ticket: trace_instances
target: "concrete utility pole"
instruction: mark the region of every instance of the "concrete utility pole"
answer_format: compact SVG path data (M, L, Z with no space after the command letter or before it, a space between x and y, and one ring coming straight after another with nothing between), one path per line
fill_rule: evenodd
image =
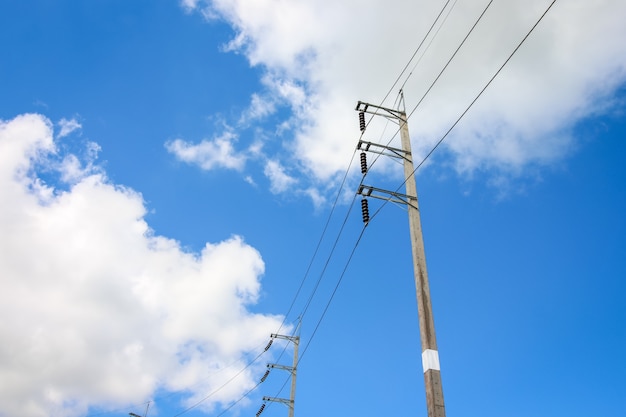
M279 364L267 364L268 368L273 368L285 370L291 373L291 387L290 398L286 399L273 397L263 397L263 401L277 402L282 403L288 406L289 412L288 417L294 417L295 402L297 369L298 359L298 352L300 337L299 335L290 336L277 334L271 334L271 339L283 339L293 343L294 347L293 358L293 366L287 366ZM257 414L257 417L261 414L265 407L264 404ZM299 330L300 325L299 323L296 332ZM268 375L266 374L264 378Z
M417 300L422 353L422 358L427 404L428 417L445 417L445 410L439 360L431 302L420 216L409 133L406 112L384 108L366 103L358 102L356 110L360 112L361 131L365 131L364 116L365 112L377 115L382 115L399 123L402 149L398 149L360 140L358 148L363 150L403 159L406 190L406 195L362 185L357 193L368 196L407 204L408 211ZM387 194L386 198L376 194ZM367 171L362 165L362 172Z

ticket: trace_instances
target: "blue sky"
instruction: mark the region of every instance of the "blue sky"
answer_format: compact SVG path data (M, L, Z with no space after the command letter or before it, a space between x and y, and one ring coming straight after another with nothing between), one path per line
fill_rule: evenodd
M488 3L400 1L339 2L258 0L12 1L0 3L0 245L0 416L120 416L143 413L150 400L150 415L232 416L256 414L264 395L287 397L286 375L276 370L253 391L268 362L290 363L290 350L278 343L259 357L272 332L290 332L303 312L295 414L426 415L416 303L405 208L370 199L371 213L382 207L363 233L359 208L350 206L361 176L354 156L359 134L356 101L394 106L402 83L416 161L421 161L495 73L551 2L541 0L494 2L434 86L429 88ZM512 59L416 175L447 411L449 416L622 416L626 411L626 284L625 118L626 53L623 3L609 0L557 2ZM401 167L381 157L363 182L390 190L402 185ZM375 117L363 138L384 143L394 138L395 126ZM270 403L263 416L286 415L286 407ZM409 60L443 7L443 12L420 50Z

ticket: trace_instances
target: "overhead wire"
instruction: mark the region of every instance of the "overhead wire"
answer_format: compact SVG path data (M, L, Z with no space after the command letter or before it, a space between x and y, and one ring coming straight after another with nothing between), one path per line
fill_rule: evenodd
M265 350L257 355L254 359L243 368L224 383L220 386L212 391L207 395L192 405L172 417L177 417L188 412L197 407L204 402L223 389L245 371L265 353ZM250 392L256 388L260 384L257 384L253 389L248 392Z
M521 40L503 63L483 87L461 114L436 143L421 161L414 169L410 175L414 175L417 171L436 150L443 142L473 106L513 57L535 29L541 22L556 2L558 0L552 0L552 1L535 23ZM382 209L386 205L388 201L385 201L371 217L373 219ZM397 191L408 181L408 177L398 186ZM417 108L417 107L416 105L407 117L407 121Z
M420 99L411 112L407 117L407 122L410 117L422 103L426 97L430 92L454 59L474 30L478 25L492 4L494 0L490 0L484 8L481 13L463 39L449 58L443 68L439 72L428 88L423 94ZM398 129L385 145L388 147L397 136L400 130ZM377 155L370 165L373 166L381 155ZM402 88L398 94L402 95Z
M299 358L298 365L305 355L323 320L334 298L345 275L352 260L357 248L361 241L367 227L367 223L364 224L360 233L353 247L347 260L336 284L331 294L329 299L324 308L320 317L317 322L309 339L303 350Z
M448 11L435 32L427 46L407 77L401 87L394 103L394 107L399 99L401 92L408 81L435 39L446 22L450 14L454 8L457 2L457 0L448 8L450 0L448 0L441 9L436 18L431 25L429 29L417 47L401 72L398 76L385 96L380 102L380 107L384 103L388 96L398 83L417 54L441 18L447 7ZM370 165L370 167L375 165L381 155L376 155ZM397 135L399 131L399 128L388 142L387 147ZM370 117L366 126L369 124L377 112ZM422 96L425 97L428 93L430 89ZM476 23L474 25L475 28Z
M417 67L421 62L422 59L430 48L430 47L445 24L447 20L455 6L458 0L454 0L454 2L447 12L443 20L437 29L437 30L424 50L418 59L400 88L402 91L406 85L406 84L413 74Z
M414 169L412 175L419 169L458 124L480 97L496 78L511 59L553 6L557 0L553 0L552 2L499 68L467 107L432 149ZM355 252L361 240L366 229L367 224L365 224L352 250L336 285L307 343L304 348L300 357L298 363L302 360L319 327L325 316L340 285ZM491 0L483 11L480 16L462 42L464 43L485 13L493 1ZM437 79L449 64L456 54L462 45L462 44L457 49L444 68ZM388 200L373 214L372 219L379 213L382 208L388 201ZM406 178L401 185L397 188L396 192L407 182ZM411 113L415 112L416 106Z
M301 319L305 315L309 308L332 257L343 232L345 226L349 217L349 214L356 200L355 197L352 201L329 254L326 259L321 273L300 315ZM408 61L390 88L385 96L381 101L382 105L402 77L440 20L451 0L447 0L441 9L433 22ZM316 248L314 255L309 264L305 277L299 287L296 297L300 294L301 289L314 261L314 259L317 254L337 203L340 197L354 159L355 152L354 151L350 163L344 174L341 185L326 223L322 234ZM445 20L456 3L455 0L439 28L445 23ZM290 312L296 300L294 298L289 310ZM363 136L363 131L361 137Z
M344 174L328 217L311 259L307 267L305 274L279 327L277 333L282 329L297 300L311 269L327 231L331 220L336 208L350 171L356 151L354 151L352 157ZM327 258L322 272L312 292L307 301L300 317L306 314L328 265L333 255L348 219L356 198L355 196L352 201L330 253ZM265 352L261 352L251 361L226 382L198 401L189 407L173 416L176 417L184 414L197 407L224 388L258 360ZM381 102L384 102L413 60L435 26L451 0L447 0L433 23L407 63ZM322 314L315 327L313 334L302 353L305 353L322 320L325 315L347 269L348 261L341 276L334 289L329 300L326 305ZM230 409L257 388L260 384L257 384L240 398L223 411L219 416ZM363 235L365 228L364 227L353 249L349 259L351 259ZM116 410L121 411L131 409L138 406L147 404L143 403ZM173 392L159 399L165 399L177 394L179 392ZM96 416L109 414L116 411L110 411L91 415ZM286 346L280 356L284 353Z
M422 47L424 43L441 17L451 0L447 0L444 5L439 12L437 16L420 42L410 58L407 62L402 70L395 80L390 88L381 101L381 106L385 101L394 89L419 51Z
M435 151L458 124L485 91L491 84L542 20L556 2L556 0L553 0L548 7L504 62L467 107L431 150L413 170L412 175L418 170ZM342 272L321 315L316 324L312 333L299 358L298 363L303 359L321 324L334 298L367 227L367 222L363 227L360 234L355 243ZM494 0L491 0L487 5L466 36L461 43L422 98L407 117L407 122L409 117L413 114L426 95L427 95L463 45ZM388 201L384 201L386 202L373 214L372 219L376 216ZM407 180L406 178L396 191L400 189ZM354 207L352 203L348 212ZM286 380L281 390L286 386Z
M331 220L336 208L349 174L349 172L354 160L355 150L342 179L341 183L323 229L317 244L302 280L283 319L283 320L276 333L279 333L286 321L294 306L314 263L329 226Z
M415 168L413 174L418 170L435 151L453 130L508 63L556 2L553 0L541 16L501 66L452 125L429 152ZM337 205L354 159L354 151L352 157L343 177L334 202L311 260L309 263L303 279L279 328L282 329L288 316L292 310L312 267ZM367 224L365 224L353 247L348 259L315 327L304 348L297 364L299 364L306 353L322 322L334 298L366 229ZM407 116L407 121L413 114L449 65L484 15L494 0L491 0L487 5L468 33L418 103ZM196 403L172 417L177 417L196 407L218 392L252 365L265 352L263 352L224 384ZM391 89L382 101L384 102L412 61L449 3L448 0L440 12L437 18L403 70L394 83ZM324 274L339 240L356 199L356 194L348 210L332 249L325 263L320 279ZM257 382L255 386L221 412L217 417L221 416L255 390L261 384ZM319 279L306 304L302 313L306 313L319 286ZM379 213L388 201L387 201L373 214L372 219ZM449 17L450 9L441 25ZM406 179L397 189L398 190L406 183ZM402 85L404 86L412 72Z
M307 278L321 245L342 192L350 171L354 159L355 151L354 151L348 167L345 171L342 179L341 184L326 222L311 259L306 270L304 277L299 286L282 323L279 330L284 326L287 316L291 312ZM423 45L452 0L447 0L441 9L433 22L408 61L384 97L381 101L381 106L389 95L400 80ZM319 284L318 282L313 293L309 298L304 309L305 313ZM341 230L333 246L334 248L341 233ZM455 0L453 4L457 4Z
M298 362L303 358L309 346L317 332L330 306L347 270L366 229L367 224L365 224L353 247L349 257L339 278L320 316L308 341L303 350ZM322 278L325 273L339 241L352 209L356 200L356 194L352 201L329 254L324 264L324 266L312 293L306 303L300 317L304 316L308 310ZM383 103L404 74L443 14L451 0L447 0L437 17L405 66L381 102ZM344 185L348 174L354 159L354 152L351 161L342 181L342 186ZM444 24L451 10L450 9L444 20L439 28ZM335 203L338 201L340 194L338 193ZM286 386L287 380L283 385L282 390ZM309 272L313 259L307 270ZM456 4L456 0L453 4Z

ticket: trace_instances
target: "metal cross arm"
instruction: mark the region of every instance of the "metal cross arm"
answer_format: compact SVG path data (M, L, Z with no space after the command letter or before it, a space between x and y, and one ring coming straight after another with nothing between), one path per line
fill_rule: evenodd
M263 401L265 401L276 402L284 404L290 407L290 409L293 405L293 403L291 400L282 398L270 397L265 396L263 397Z
M401 149L383 145L371 142L360 140L357 146L357 150L361 150L379 154L382 155L396 158L401 159L409 160L410 155L405 151Z
M266 366L269 368L273 368L283 370L285 370L293 373L293 372L295 368L293 366L289 366L278 364L273 364L271 363Z
M299 339L299 336L291 336L276 334L271 334L271 338L282 339L287 340L293 342L298 339Z
M414 204L418 201L416 197L387 190L366 185L361 185L358 189L357 194L362 195L366 197L370 197L392 202L404 204L408 205L417 210L419 210L416 204ZM387 196L379 195L381 194L385 194Z
M359 100L355 109L357 111L387 117L391 116L394 119L398 120L402 120L404 112L397 110L375 105L368 103L363 102ZM381 110L388 113L388 115L382 114L378 111ZM370 108L376 109L373 112Z

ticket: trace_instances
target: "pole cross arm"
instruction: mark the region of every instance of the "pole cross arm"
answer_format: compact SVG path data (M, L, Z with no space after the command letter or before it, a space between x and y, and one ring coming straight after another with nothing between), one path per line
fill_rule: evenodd
M278 364L273 364L271 363L267 365L267 367L272 368L283 370L285 370L293 373L293 372L295 368L291 366L289 366Z
M355 109L356 111L368 113L376 115L381 115L385 117L390 117L397 120L402 120L405 113L399 110L392 109L360 101L359 100ZM381 114L380 111L385 112L389 114ZM375 110L370 110L371 107Z
M370 197L392 202L396 203L405 204L417 210L420 210L414 202L418 202L416 197L387 190L366 185L360 185L357 194L362 195L366 197ZM388 196L379 195L381 194L387 195Z
M293 403L291 400L287 399L280 398L274 397L270 397L264 396L263 398L263 402L264 401L276 402L284 404L291 408L293 407Z
M361 150L395 158L409 160L410 153L408 153L401 149L383 145L371 142L360 140L357 146L357 150Z
M281 339L286 340L293 342L297 340L299 340L299 336L291 336L276 334L271 334L271 338Z

